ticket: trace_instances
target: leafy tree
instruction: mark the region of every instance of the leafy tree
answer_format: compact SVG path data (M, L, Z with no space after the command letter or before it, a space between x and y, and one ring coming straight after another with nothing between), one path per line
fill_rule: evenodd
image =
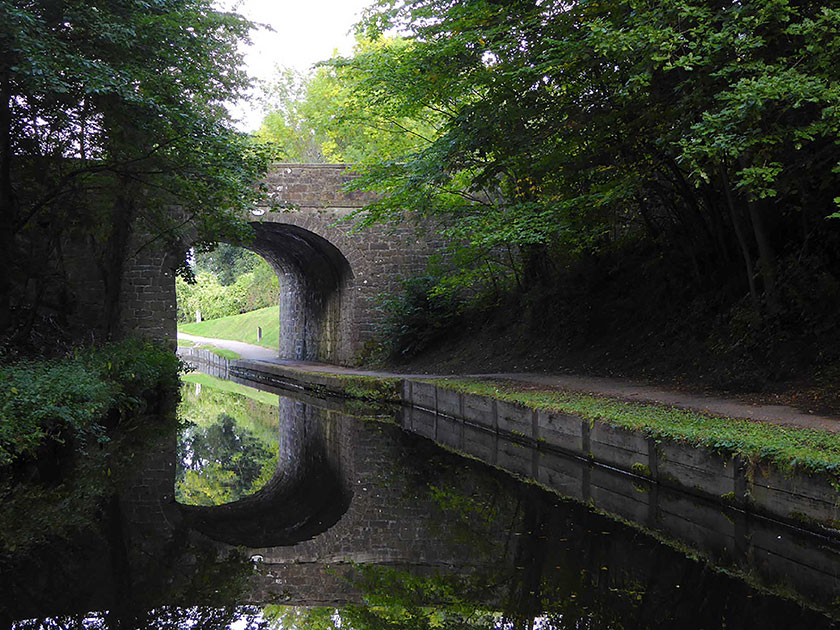
M225 243L220 243L215 249L209 252L196 252L194 268L198 271L205 271L214 274L222 286L228 286L234 283L242 274L254 271L263 259L251 251Z
M358 90L361 77L343 69L339 63L322 65L307 77L290 70L279 68L274 81L268 85L265 98L267 114L257 135L259 139L272 143L277 149L279 158L292 162L327 162L364 163L386 159L397 159L428 143L435 134L439 118L435 112L421 108L408 112L395 110L383 102L375 106L369 100L369 94ZM399 38L372 40L358 38L355 48L358 54L367 54L379 60L378 51L390 51L398 55L409 43Z
M331 65L351 79L358 101L393 112L435 111L439 116L439 133L408 156L371 163L357 186L379 188L384 197L368 208L365 221L400 221L407 207L440 221L451 240L462 246L465 282L502 273L525 285L550 281L552 268L569 256L590 255L633 239L645 239L672 261L673 274L692 286L751 293L755 305L771 315L778 312L777 268L780 252L801 254L821 247L829 258L837 230L822 220L836 211L839 130L836 51L840 45L837 8L818 2L782 3L770 0L712 4L690 0L517 1L382 0L369 10L359 29L374 41L391 28L407 35L404 45L357 50L352 58L332 60Z
M225 267L223 272L218 275L205 271L200 271L196 274L194 283L189 283L180 278L176 279L177 317L179 322L192 322L196 311L200 311L203 319L211 319L244 313L278 304L279 296L279 280L276 273L265 260L256 256L256 260L250 259L241 260L233 267ZM220 281L220 277L230 277L238 270L253 262L254 266L252 270L238 275L233 283L225 285Z
M105 289L105 313L110 334L118 321L122 262L132 241L143 247L177 244L187 232L202 242L248 237L235 211L248 206L260 193L256 185L266 165L266 152L234 130L223 103L237 98L247 85L238 45L246 39L251 25L239 16L214 10L208 0L66 0L0 1L0 269L0 332L18 326L22 335L57 283L61 287L63 246L70 238L89 243Z
M278 67L273 80L264 86L263 102L267 112L259 129L256 133L257 138L272 145L278 160L301 163L323 163L325 159L319 141L315 136L315 132L301 110L301 104L305 97L310 78L293 69Z

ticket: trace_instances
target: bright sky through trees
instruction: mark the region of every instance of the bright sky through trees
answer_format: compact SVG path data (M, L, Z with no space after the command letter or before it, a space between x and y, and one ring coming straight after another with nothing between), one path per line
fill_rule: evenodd
M274 31L263 28L252 33L253 45L246 49L246 62L249 74L260 80L266 80L270 78L276 65L286 66L302 71L309 69L314 63L330 58L336 48L343 54L351 53L354 41L350 28L358 19L363 8L371 4L373 0L217 0L217 6L226 10L234 10L253 22L270 26ZM243 103L233 109L234 116L240 119L240 128L245 131L252 131L258 128L264 114L257 101L249 103Z

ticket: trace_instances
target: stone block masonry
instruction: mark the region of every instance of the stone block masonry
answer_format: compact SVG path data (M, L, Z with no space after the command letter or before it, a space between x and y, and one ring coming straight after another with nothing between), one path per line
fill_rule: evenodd
M349 166L338 164L276 164L264 179L276 208L257 208L246 217L256 236L249 248L264 257L279 275L281 292L278 308L280 335L278 351L280 358L321 361L346 365L353 364L375 338L377 326L383 319L377 306L379 295L400 290L400 279L424 273L429 257L441 250L442 242L427 225L408 220L400 225L379 225L359 231L353 214L376 198L371 192L345 190L354 176ZM122 333L172 341L176 335L175 316L174 270L181 254L146 248L126 260L123 280ZM92 311L100 301L92 294L85 304ZM90 316L87 311L79 315L83 320Z
M498 435L506 441L531 446L537 450L519 453L512 446L497 453L509 458L505 468L522 475L539 479L539 475L529 473L528 463L516 460L520 457L537 457L540 451L563 453L587 463L614 469L701 497L797 525L836 530L840 525L840 492L835 481L826 474L809 475L800 471L784 472L767 462L751 465L736 456L725 456L705 448L665 439L656 440L641 432L614 426L604 421L592 421L566 414L543 411L474 394L460 393L433 383L406 380L400 389L404 404L409 406L412 429L434 439L439 435L442 424L450 434L453 419L478 430ZM470 444L448 444L471 453ZM535 472L539 467L535 460L531 467Z

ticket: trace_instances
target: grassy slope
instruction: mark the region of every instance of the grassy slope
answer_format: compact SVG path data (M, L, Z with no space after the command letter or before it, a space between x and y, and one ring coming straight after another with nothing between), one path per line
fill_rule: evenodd
M275 349L279 344L279 321L277 307L272 306L238 315L209 320L197 323L179 324L178 330L185 333L212 338L240 341ZM263 333L261 342L257 340L257 326L262 328Z

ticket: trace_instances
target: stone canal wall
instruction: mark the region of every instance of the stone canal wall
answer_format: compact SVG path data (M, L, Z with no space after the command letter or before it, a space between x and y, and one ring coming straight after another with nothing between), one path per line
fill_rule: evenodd
M420 422L440 417L455 419L467 426L502 435L513 441L557 451L654 481L663 486L675 488L747 510L801 524L815 524L835 529L840 521L840 494L834 486L836 482L827 475L810 475L797 471L783 472L767 462L750 462L741 457L724 455L705 448L666 439L649 437L643 433L562 413L535 409L474 394L461 393L429 383L407 380L403 383L402 398L409 408L428 412ZM418 426L415 430L422 432L424 427Z
M791 596L819 609L835 599L840 591L840 546L837 541L785 523L778 519L765 518L745 509L730 505L729 501L709 500L697 492L690 494L676 484L670 486L647 477L629 474L614 466L600 465L588 457L574 456L559 449L536 445L511 432L495 431L431 410L405 405L399 420L405 429L433 440L439 444L528 480L655 534L657 538L670 542L734 573L748 576L752 583L787 597ZM688 449L686 461L704 457L704 453ZM490 412L484 419L495 417Z
M293 368L256 362L234 361L243 377L278 386L365 397L385 396L402 403L410 418L408 424L412 431L448 442L445 432L456 432L450 445L462 451L492 440L494 435L502 436L510 442L534 447L537 451L558 453L598 467L605 467L725 505L818 531L837 530L840 523L840 496L834 479L826 474L810 475L801 471L782 471L768 461L751 462L736 456L728 456L708 449L671 440L649 437L643 433L613 426L606 422L587 420L571 415L534 409L475 394L463 394L432 383L410 379L377 381L369 377L357 377L357 385L345 374L311 373ZM542 483L548 479L536 477L534 464L514 458L503 467Z

